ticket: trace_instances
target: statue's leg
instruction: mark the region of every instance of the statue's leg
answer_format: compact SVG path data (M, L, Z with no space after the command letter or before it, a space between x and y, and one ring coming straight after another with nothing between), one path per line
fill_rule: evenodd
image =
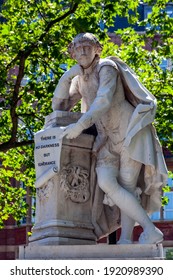
M131 218L124 212L121 209L121 234L119 239L117 243L118 244L132 244L132 234L135 223L135 221Z
M141 167L141 163L135 162L134 162L130 165L130 161L128 166L127 165L123 167L123 163L121 166L119 177L118 179L121 186L131 193L135 196L135 192L139 174L140 172ZM128 244L132 243L131 241L133 229L136 222L123 211L121 211L121 234L118 244ZM131 166L131 167L127 167L129 166Z
M117 173L113 167L105 167L101 166L103 167L97 167L96 170L97 174L98 184L100 187L111 199L120 209L122 211L132 219L140 224L144 230L144 234L141 239L141 243L157 243L161 241L162 239L162 235L160 231L156 229L143 208L142 208L137 199L134 195L119 185L118 181L117 180ZM148 237L149 234L149 239Z
M139 175L142 165L140 162L135 161L129 157L129 155L126 149L122 148L120 154L120 169L119 174L118 181L123 188L124 188L135 196L135 193L138 179ZM121 235L118 244L128 244L132 243L131 241L133 229L135 224L135 221L128 216L124 211L121 211Z

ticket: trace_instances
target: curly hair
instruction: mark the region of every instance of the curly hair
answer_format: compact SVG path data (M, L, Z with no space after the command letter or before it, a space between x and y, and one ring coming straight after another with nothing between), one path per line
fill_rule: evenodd
M77 35L69 45L68 47L68 51L72 59L73 57L74 59L74 50L76 43L85 42L87 41L88 42L92 45L95 46L96 50L96 54L99 56L100 55L102 50L102 46L98 39L97 40L96 36L91 33L87 33L87 32L85 33L81 33Z

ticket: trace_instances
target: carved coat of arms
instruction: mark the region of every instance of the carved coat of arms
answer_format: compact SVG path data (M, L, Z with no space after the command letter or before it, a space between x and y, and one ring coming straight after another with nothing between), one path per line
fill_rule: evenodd
M89 175L88 171L83 168L79 166L69 166L62 168L62 169L60 173L60 187L65 193L66 198L70 198L73 202L79 203L83 203L87 201L88 200L90 196L89 183Z

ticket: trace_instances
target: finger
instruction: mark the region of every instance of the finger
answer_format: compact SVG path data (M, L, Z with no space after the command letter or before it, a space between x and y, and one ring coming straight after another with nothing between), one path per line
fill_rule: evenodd
M59 139L61 139L68 134L67 130L64 130L60 136Z
M71 139L75 138L72 132L70 132L64 136L66 136L66 139Z
M62 133L59 137L59 141L60 139L61 141L64 136Z

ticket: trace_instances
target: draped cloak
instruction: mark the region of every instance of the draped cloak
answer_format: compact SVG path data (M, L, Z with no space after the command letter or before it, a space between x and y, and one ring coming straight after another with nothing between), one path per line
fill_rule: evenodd
M163 155L161 146L154 127L152 123L154 119L156 111L156 99L141 83L132 69L117 57L108 57L108 58L100 60L100 65L110 65L110 60L114 62L120 74L123 85L126 98L135 108L128 126L125 139L124 144L131 158L142 163L142 167L137 186L138 186L136 196L137 194L144 209L150 214L159 210L161 206L161 190L164 185L166 185L167 177L167 169ZM92 212L94 226L96 234L99 238L112 232L121 226L121 221L119 208L116 205L111 207L102 203L104 196L102 190L98 187L96 182L95 194Z

